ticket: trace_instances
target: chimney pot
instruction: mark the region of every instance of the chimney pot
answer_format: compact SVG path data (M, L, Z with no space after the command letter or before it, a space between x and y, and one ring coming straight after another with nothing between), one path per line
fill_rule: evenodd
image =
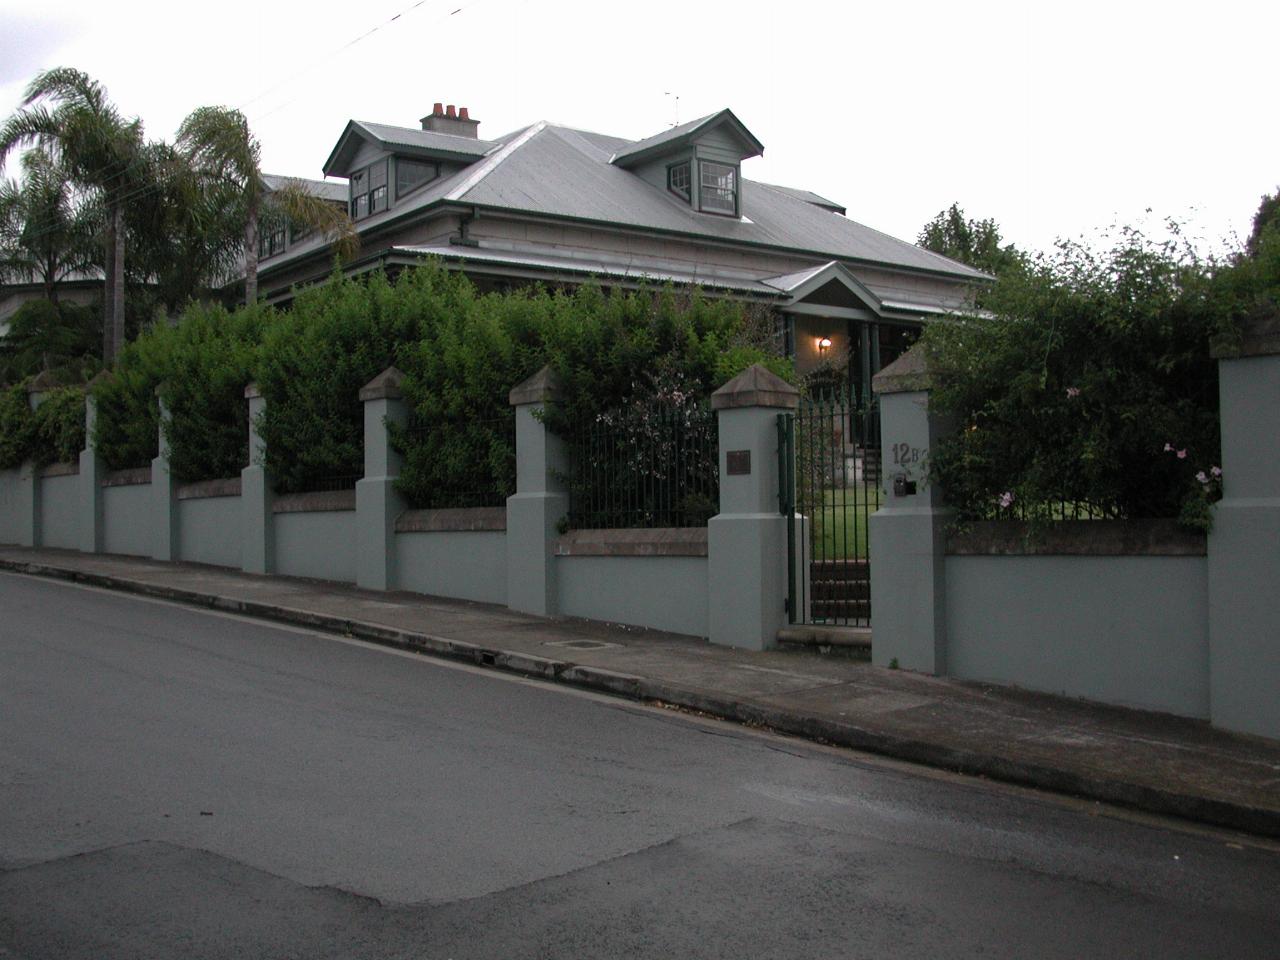
M443 102L435 102L433 108L433 115L438 116L443 115L444 111Z
M446 115L448 118L455 119L456 117L456 112L455 105L449 104L446 109Z
M467 106L461 106L459 110L458 118L464 120L469 119L469 114Z

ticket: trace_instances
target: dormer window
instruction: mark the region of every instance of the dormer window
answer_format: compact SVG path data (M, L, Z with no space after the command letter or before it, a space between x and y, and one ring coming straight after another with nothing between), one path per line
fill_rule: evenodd
M668 178L668 189L687 202L691 200L691 185L690 164L689 160L671 165L667 168Z
M731 165L700 160L699 166L700 176L699 209L703 211L732 216L738 216L737 168Z
M388 179L387 160L381 160L362 170L352 173L350 177L350 214L353 220L358 220L386 209L388 205Z

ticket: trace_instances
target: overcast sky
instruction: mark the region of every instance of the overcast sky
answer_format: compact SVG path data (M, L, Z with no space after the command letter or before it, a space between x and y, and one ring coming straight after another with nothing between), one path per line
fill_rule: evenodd
M972 215L996 218L1006 238L1032 250L1113 224L1178 216L1211 246L1234 233L1244 236L1260 197L1280 185L1280 124L1276 120L1276 45L1280 6L1275 3L999 3L670 2L631 4L589 0L367 0L351 3L224 0L217 4L116 0L0 1L0 115L13 112L34 72L57 64L79 67L99 80L125 115L142 117L149 137L170 139L183 116L200 104L243 108L261 141L266 171L315 178L349 117L414 127L435 101L468 106L486 138L544 119L636 139L728 105L765 145L765 154L744 164L744 177L815 190L847 206L849 217L908 240L938 211L956 200Z

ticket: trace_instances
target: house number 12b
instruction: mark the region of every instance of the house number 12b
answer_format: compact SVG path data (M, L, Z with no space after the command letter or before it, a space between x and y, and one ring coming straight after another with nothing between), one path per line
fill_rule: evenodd
M920 448L913 447L907 443L894 443L891 447L892 458L895 465L904 465L918 463L923 457L927 451Z

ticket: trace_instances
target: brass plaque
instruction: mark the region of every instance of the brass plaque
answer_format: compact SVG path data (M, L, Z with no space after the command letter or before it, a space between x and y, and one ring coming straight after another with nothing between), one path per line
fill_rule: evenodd
M751 471L751 450L726 451L726 463L728 475L749 475Z

